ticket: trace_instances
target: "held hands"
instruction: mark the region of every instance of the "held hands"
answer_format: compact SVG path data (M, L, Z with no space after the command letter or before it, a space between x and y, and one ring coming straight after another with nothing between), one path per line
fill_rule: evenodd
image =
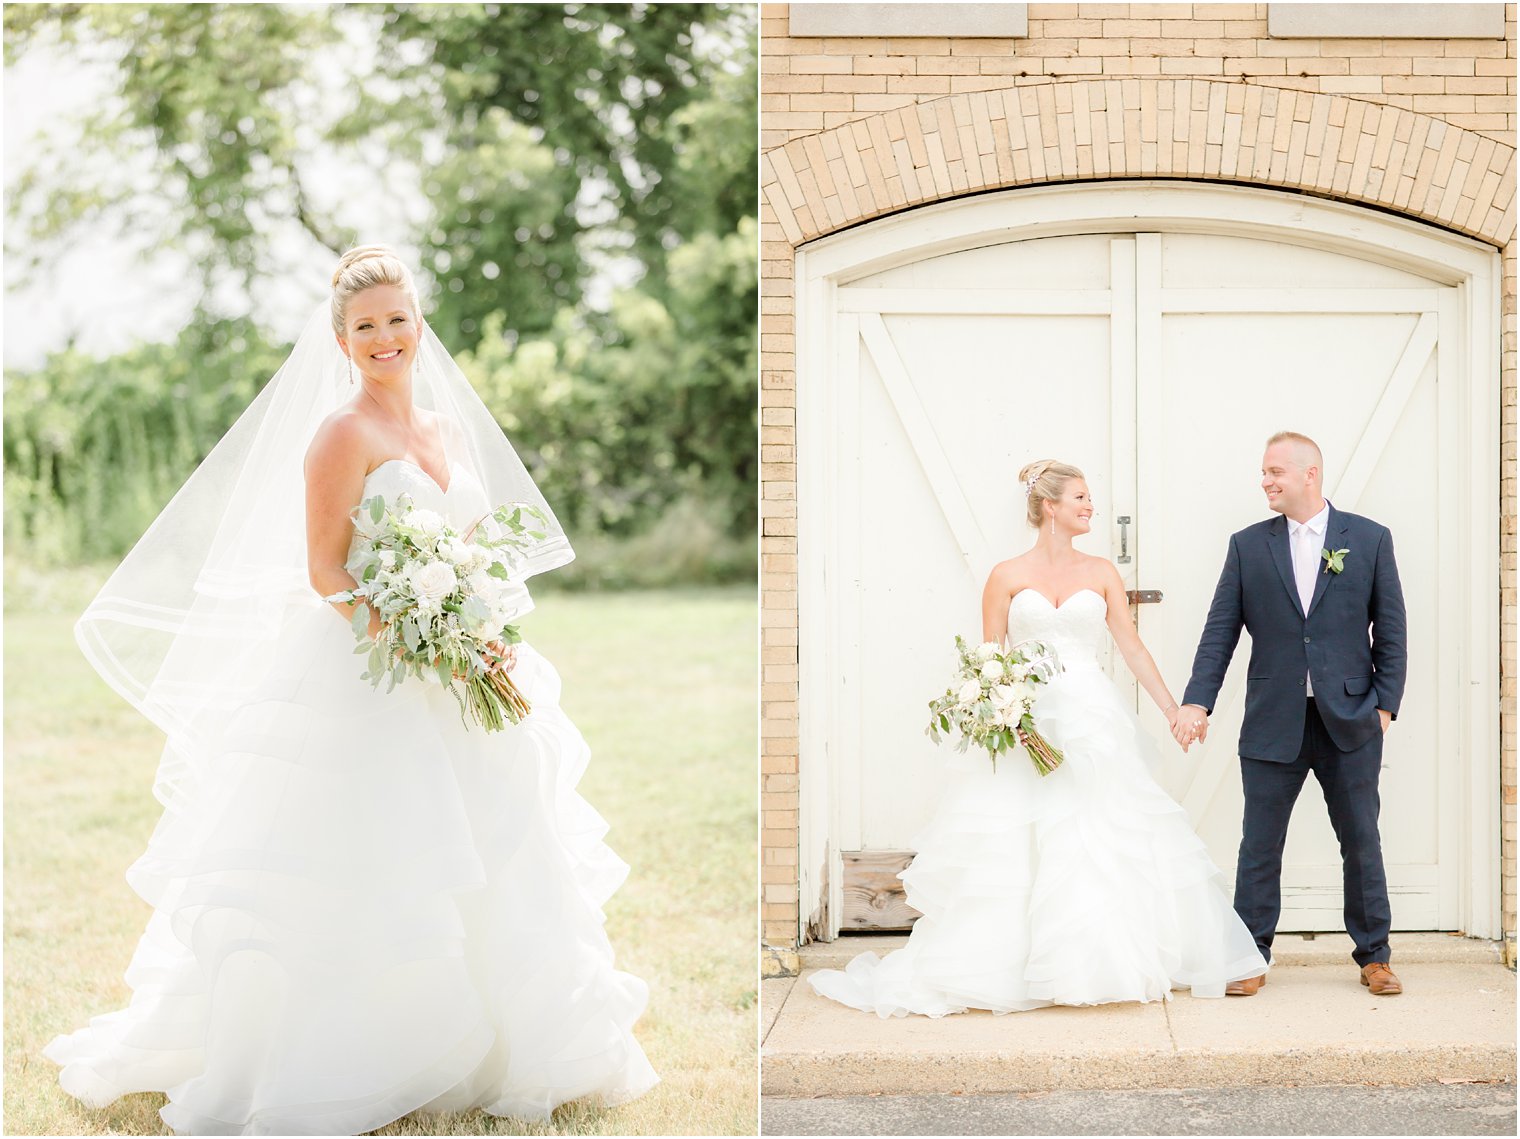
M1200 742L1206 739L1208 728L1208 716L1206 710L1196 705L1184 705L1177 712L1171 723L1174 738L1186 753L1194 741Z

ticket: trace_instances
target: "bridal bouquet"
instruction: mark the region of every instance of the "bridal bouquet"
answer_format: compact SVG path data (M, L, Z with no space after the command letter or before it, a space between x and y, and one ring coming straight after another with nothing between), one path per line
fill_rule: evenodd
M529 703L504 671L493 670L487 653L493 642L516 644L522 637L512 622L521 594L515 580L519 553L545 534L530 527L529 519L543 520L544 515L528 503L499 506L463 538L435 511L413 507L410 497L402 494L392 507L381 495L364 500L355 511L355 526L361 540L349 564L360 584L323 599L330 602L356 602L351 624L359 643L355 653L369 653L364 678L376 685L389 677L389 692L408 675L437 678L473 718L489 732L520 722L530 711ZM378 612L382 625L377 639L368 636L370 608Z
M1037 731L1030 713L1041 684L1047 683L1062 670L1056 651L1044 642L1027 641L1006 650L994 641L971 647L957 634L956 644L960 659L958 671L946 693L929 703L931 718L925 733L938 744L942 733L959 733L958 751L964 752L973 743L986 749L995 767L998 755L1011 749L1015 743L1022 743L1040 775L1047 775L1063 762L1064 756Z

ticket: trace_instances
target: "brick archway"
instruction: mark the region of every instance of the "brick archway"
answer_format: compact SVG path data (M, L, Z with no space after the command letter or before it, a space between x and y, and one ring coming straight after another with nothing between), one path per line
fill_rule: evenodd
M875 114L771 148L761 156L762 297L761 390L763 937L771 946L795 945L810 916L798 908L799 720L796 368L795 252L804 243L870 220L973 194L1062 182L1169 178L1251 185L1369 206L1436 225L1503 250L1503 321L1514 328L1515 147L1426 114L1355 98L1232 81L1142 78L1068 80L946 96ZM1508 805L1514 796L1513 650L1516 618L1513 449L1514 333L1506 330L1497 344L1502 393L1501 544L1502 707L1501 716L1502 792ZM1513 898L1513 807L1504 807L1503 897ZM795 950L779 950L767 969L795 969ZM1505 930L1513 932L1512 903L1505 902Z
M1304 192L1393 211L1502 247L1515 236L1514 147L1424 114L1341 96L1209 80L1131 78L1069 81L953 95L874 115L779 146L761 157L762 196L792 246L870 219L966 194L1044 183L1133 177L1228 181Z

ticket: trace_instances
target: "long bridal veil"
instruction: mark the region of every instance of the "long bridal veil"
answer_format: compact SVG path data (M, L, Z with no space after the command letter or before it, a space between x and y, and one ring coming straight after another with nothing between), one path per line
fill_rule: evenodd
M88 660L109 684L168 735L153 792L171 811L192 792L200 745L246 697L250 685L272 665L286 622L303 609L322 604L307 579L303 457L321 421L353 395L347 360L337 346L326 301L315 310L281 369L193 473L100 590L76 624L76 637ZM545 537L525 554L525 576L565 565L574 555L564 533L517 454L435 334L424 323L413 370L413 401L457 425L447 456L451 467L463 465L476 475L493 505L521 501L536 505L546 516Z

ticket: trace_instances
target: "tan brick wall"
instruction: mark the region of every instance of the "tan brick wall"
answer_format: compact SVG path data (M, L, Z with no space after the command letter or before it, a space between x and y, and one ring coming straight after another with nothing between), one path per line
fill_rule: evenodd
M1503 781L1505 929L1515 930L1515 403L1515 7L1507 5L1506 40L1270 40L1264 4L1030 4L1027 39L790 38L785 4L762 5L762 691L763 935L768 945L793 945L797 926L798 668L793 250L800 242L865 218L975 190L1063 179L1137 175L1211 178L1294 186L1427 218L1504 247L1503 371Z
M936 96L1048 83L1057 78L1134 76L1224 78L1250 86L1345 95L1441 117L1449 123L1513 144L1515 128L1514 9L1508 5L1508 40L1442 40L1268 39L1265 4L1030 5L1027 39L790 38L786 5L762 5L762 150L888 109L899 109Z

